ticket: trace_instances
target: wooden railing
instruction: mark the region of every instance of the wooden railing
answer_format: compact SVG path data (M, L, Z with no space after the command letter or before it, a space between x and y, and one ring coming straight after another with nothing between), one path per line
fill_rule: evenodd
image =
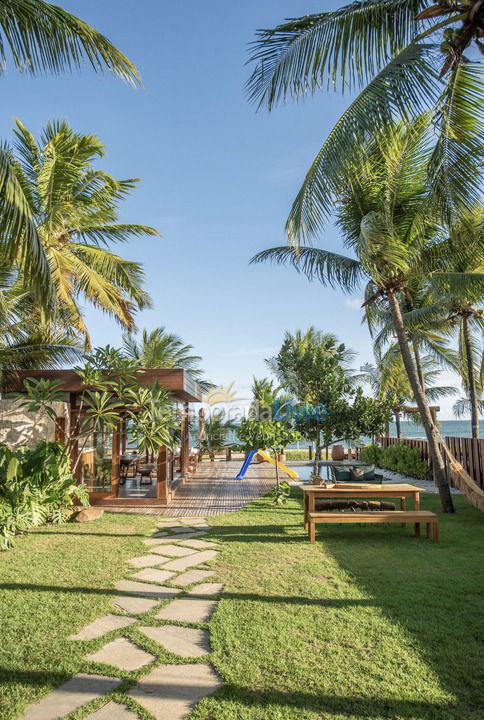
M447 447L455 460L461 465L468 475L472 478L479 488L484 489L484 439L446 437L444 440ZM399 439L394 437L382 437L378 440L383 447L396 444L400 442L415 448L419 450L420 457L430 465L430 459L427 441L404 438ZM444 453L448 468L449 466L448 456ZM450 472L451 478L454 472Z

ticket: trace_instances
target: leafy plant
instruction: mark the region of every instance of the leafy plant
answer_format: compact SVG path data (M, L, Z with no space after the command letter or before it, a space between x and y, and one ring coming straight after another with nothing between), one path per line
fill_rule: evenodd
M430 473L430 469L427 463L421 459L419 451L404 443L398 443L385 447L380 447L376 445L367 445L361 451L360 458L365 462L412 477L423 479L428 479Z
M271 450L274 457L276 476L276 490L280 489L278 456L282 453L285 446L298 441L301 438L299 432L293 429L289 424L284 422L260 421L250 419L242 418L240 425L237 429L237 437L244 443L246 451L267 449Z
M21 447L12 452L6 445L0 445L0 550L11 549L15 535L47 522L63 523L70 517L75 498L84 506L90 505L86 486L75 482L70 471L70 464L61 443L42 441L33 449Z
M279 486L276 486L270 491L269 496L271 500L272 505L284 505L290 497L290 493L291 489L289 483L286 481L280 481Z

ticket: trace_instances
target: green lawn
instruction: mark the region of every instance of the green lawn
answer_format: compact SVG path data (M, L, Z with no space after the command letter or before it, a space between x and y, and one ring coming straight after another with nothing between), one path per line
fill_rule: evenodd
M222 553L215 563L226 590L211 623L212 661L226 682L222 690L202 702L191 716L195 720L387 720L471 720L482 720L484 699L482 587L482 533L484 517L457 497L457 515L441 517L441 543L439 547L396 526L382 527L332 526L318 529L317 545L310 546L302 529L299 492L286 507L274 508L263 498L239 513L212 518L212 536L220 541ZM83 645L67 641L67 636L95 617L109 611L112 592L104 590L125 574L124 560L142 550L142 535L153 526L153 518L129 515L108 515L94 523L44 529L18 541L15 551L0 555L0 615L2 619L0 713L2 720L17 720L26 704L79 671L103 669L83 661L84 652L102 646L103 640ZM156 652L161 661L178 661L144 640L143 647ZM438 508L438 497L425 494L422 508ZM134 628L123 632L141 643L141 637ZM127 678L127 674L110 670L106 673ZM129 687L128 681L120 689L118 697Z

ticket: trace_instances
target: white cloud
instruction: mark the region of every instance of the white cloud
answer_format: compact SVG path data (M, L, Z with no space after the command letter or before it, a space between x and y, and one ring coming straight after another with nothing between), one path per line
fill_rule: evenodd
M364 302L363 298L348 298L344 301L347 308L348 307L352 309L360 310L361 308L362 303Z

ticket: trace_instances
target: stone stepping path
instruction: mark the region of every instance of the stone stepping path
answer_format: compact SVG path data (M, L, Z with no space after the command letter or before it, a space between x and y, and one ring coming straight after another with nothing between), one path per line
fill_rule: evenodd
M206 580L216 574L215 571L202 570L198 569L189 571L180 575L170 582L174 584L184 587L191 585L196 582L201 582Z
M177 540L195 538L203 536L207 534L207 531L200 530L198 531L185 532L175 535L169 535L169 541L172 542L176 539ZM161 533L155 532L152 536L153 538L166 537L167 533Z
M84 718L84 720L138 720L138 716L125 706L111 701L98 710Z
M188 547L183 547L178 545L168 544L162 544L162 545L151 548L150 552L168 557L182 557L194 554L196 550L192 548Z
M159 604L159 600L139 597L120 596L114 599L112 604L114 608L128 613L141 614L145 613L151 610Z
M192 588L188 593L188 595L193 596L199 596L206 597L215 596L219 595L222 591L224 587L222 583L202 583Z
M211 666L205 664L181 665L161 665L140 680L138 684L129 694L151 713L158 720L184 720L198 702L221 687L223 683Z
M22 720L57 720L79 709L88 703L114 690L122 683L122 679L99 675L86 674L82 673L75 676L63 685L52 692L37 703L27 708Z
M182 540L180 544L187 547L197 549L197 550L202 549L215 549L217 546L212 542L204 540L196 539Z
M203 623L208 621L215 610L217 606L218 602L214 600L208 600L201 598L180 598L173 601L168 605L164 607L155 615L156 619L190 623Z
M189 568L215 559L219 553L214 550L206 550L204 551L200 551L187 557L172 560L163 564L163 569L180 572Z
M160 555L156 554L150 554L133 558L132 558L127 562L135 568L140 568L153 567L159 565L163 563L163 559Z
M199 518L182 518L161 523L152 536L145 539L146 554L130 559L132 578L119 581L115 587L121 594L112 600L113 609L129 615L111 613L93 621L72 636L72 640L90 641L134 625L141 633L167 651L185 660L207 658L211 652L209 630L186 626L208 622L218 604L217 597L223 589L222 583L207 582L216 572L197 567L218 557L217 545L199 538L207 534L208 524ZM222 681L209 663L163 665L149 668L158 658L125 637L118 637L85 657L89 661L112 666L126 672L134 672L146 667L146 673L128 694L158 720L184 720L202 698L221 687ZM124 680L99 674L79 674L27 710L22 720L59 720L114 691ZM107 704L85 716L84 720L139 720L138 714L125 706L107 698ZM165 601L154 617L165 624L151 627L149 617L143 621L128 614L140 615L154 610ZM165 581L182 587L170 587L163 585ZM188 592L183 589L195 585Z
M161 600L172 599L173 596L181 592L181 590L177 588L173 588L160 585L149 584L130 580L122 580L117 583L115 587L119 592L130 593L146 597L156 598Z
M175 573L175 572L162 569L163 570L152 568L145 568L133 574L132 578L133 577L139 580L144 580L148 582L158 583L162 583L171 578Z
M107 644L98 651L87 655L86 658L90 661L112 665L120 669L130 671L136 670L153 662L156 658L125 638L119 638Z
M162 627L148 627L142 626L138 629L153 640L161 645L167 650L183 658L193 658L207 656L210 652L209 632L205 630L170 625L166 625Z
M88 641L102 636L106 634L129 626L136 622L137 622L136 618L132 618L113 614L109 614L95 620L80 630L77 634L70 636L70 640L77 640Z

